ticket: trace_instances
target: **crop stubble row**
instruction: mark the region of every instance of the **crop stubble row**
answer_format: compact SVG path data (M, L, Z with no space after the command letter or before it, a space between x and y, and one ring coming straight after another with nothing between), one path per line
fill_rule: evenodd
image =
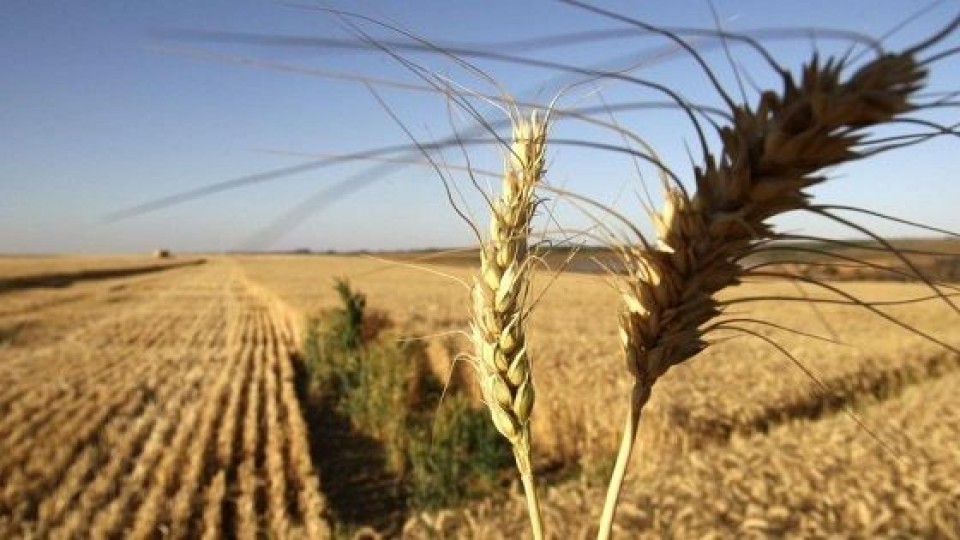
M277 328L270 306L249 289L229 265L215 264L177 271L139 290L135 285L125 290L134 300L118 304L115 312L99 312L65 340L58 334L35 348L35 356L14 346L0 351L0 375L5 384L0 397L0 438L6 451L0 458L0 537L39 535L54 538L105 537L147 538L162 534L177 538L232 536L245 539L261 536L321 538L328 535L318 483L310 460L306 433L296 396L286 331Z

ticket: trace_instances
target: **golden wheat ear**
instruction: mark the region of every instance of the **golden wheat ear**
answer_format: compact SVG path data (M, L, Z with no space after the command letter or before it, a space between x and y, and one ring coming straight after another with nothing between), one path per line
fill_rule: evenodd
M609 537L620 491L635 438L641 412L657 380L672 367L687 360L705 348L704 326L720 314L722 306L714 297L718 291L737 284L745 274L739 262L761 244L778 236L767 220L782 213L799 210L816 211L807 189L824 181L822 169L861 158L860 145L866 129L893 121L916 107L912 101L924 84L927 71L912 50L899 54L881 54L849 75L844 60L821 60L815 55L801 70L798 79L781 71L783 90L762 92L755 106L736 105L723 93L732 117L730 125L718 129L723 148L717 156L705 151L703 166L695 169L696 191L691 195L678 186L665 186L664 208L653 216L658 246L621 251L629 275L624 285L619 330L621 346L628 369L635 381L622 441L601 520L600 539Z
M528 119L515 115L510 151L506 162L501 191L491 207L489 239L482 244L480 272L475 279L472 291L472 331L482 393L496 428L511 444L527 498L534 538L542 538L542 522L531 462L530 417L534 402L534 388L526 337L525 308L532 262L528 243L532 221L538 202L536 191L544 173L548 118L534 113Z
M469 217L457 209L460 216L469 224L480 241L480 270L471 287L472 307L471 336L475 351L474 366L478 375L483 399L489 409L495 428L510 442L526 497L533 536L537 539L544 538L540 506L531 460L531 439L530 418L534 402L534 389L525 328L529 305L530 273L538 258L531 254L529 242L533 219L540 202L536 191L544 175L549 112L540 115L535 109L528 118L521 116L514 106L510 116L512 132L509 142L501 138L492 126L445 81L425 76L413 63L370 41L444 94L474 119L507 150L500 194L496 198L485 197L490 213L488 239L484 241ZM444 182L449 201L456 208L448 182L427 148L419 143L379 97L374 93L385 109L404 130ZM438 53L445 54L496 86L495 82L480 70L440 48ZM404 31L403 34L431 47L430 43ZM462 149L463 142L457 133L455 139ZM513 105L502 89L505 103ZM364 39L369 37L354 27Z

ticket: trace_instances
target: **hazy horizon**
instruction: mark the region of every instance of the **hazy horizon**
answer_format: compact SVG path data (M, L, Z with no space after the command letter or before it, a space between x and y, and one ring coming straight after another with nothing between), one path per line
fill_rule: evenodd
M201 4L183 1L135 5L114 0L83 5L66 1L10 4L0 25L2 83L0 191L0 253L143 253L162 246L178 253L242 250L381 251L472 245L472 233L450 207L439 179L430 167L363 162L311 167L321 158L411 142L362 83L318 76L318 69L413 84L424 83L382 51L350 51L308 42L304 38L355 38L333 14L269 2L220 0ZM359 4L340 2L332 5L400 26L437 43L465 44L472 49L499 43L493 50L573 65L608 69L646 62L634 75L665 84L698 103L722 103L690 57L673 50L663 37L638 36L541 49L517 41L578 32L624 30L629 26L558 3L453 3L434 1L403 4L382 1ZM945 137L830 171L835 178L814 190L821 202L856 205L951 231L960 231L957 138ZM897 26L923 6L892 2L816 2L781 4L714 0L723 28L732 32L763 28L834 28L880 37L892 52L922 40L958 13L957 5L940 3L902 28ZM558 145L549 147L549 181L614 206L645 225L642 188L633 162L623 155ZM643 110L617 114L617 121L644 137L688 185L693 182L688 150L699 164L695 134L681 113ZM440 95L374 85L382 98L421 142L445 137L452 132L447 100ZM517 99L546 104L566 85L586 77L471 57ZM715 28L708 2L639 4L626 2L601 5L660 26ZM822 32L813 37L780 30L765 42L778 60L794 73L814 48L841 55L851 45ZM558 105L588 107L664 99L651 91L611 81L570 89ZM219 182L298 167L305 170L114 221L106 220L111 214ZM473 91L496 93L492 85L440 55L402 51L403 55ZM755 101L754 83L780 88L755 53L730 44L750 104ZM791 215L777 221L786 231L855 239L857 234L808 215ZM740 101L737 80L719 42L693 39L732 96ZM556 137L624 144L619 137L564 117L555 127ZM960 73L955 56L935 64L929 92L952 92L960 88ZM897 237L943 237L899 224L871 219L862 221L882 235ZM553 207L558 222L573 230L587 229L592 223L568 203ZM501 159L494 147L468 147L473 167L496 172ZM483 202L463 172L450 172L480 221ZM260 41L221 34L210 40L187 39L179 30L256 34ZM403 37L364 21L350 19L381 41ZM956 117L953 107L922 112L923 119L945 122ZM457 148L443 153L441 164L463 165L464 155ZM488 120L503 120L495 108L473 101ZM655 199L659 181L649 167L642 171ZM960 46L956 31L934 50ZM452 120L461 130L470 127L462 110ZM550 220L541 219L538 228L556 228ZM915 126L882 132L896 135Z

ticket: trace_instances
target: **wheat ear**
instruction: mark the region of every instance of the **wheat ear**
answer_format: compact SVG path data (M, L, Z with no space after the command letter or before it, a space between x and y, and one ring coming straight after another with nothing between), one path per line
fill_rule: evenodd
M755 109L736 105L732 111L732 125L719 130L723 146L719 160L707 154L704 167L695 169L697 191L691 196L678 187L666 187L664 209L654 217L659 243L646 249L624 248L622 254L629 270L620 317L620 340L627 366L635 381L623 439L601 519L599 538L609 538L617 501L637 431L640 414L657 379L671 367L690 358L706 347L702 326L721 312L715 293L738 282L744 271L737 262L761 241L777 236L766 220L780 213L807 208L811 196L804 190L826 179L817 171L861 157L856 150L863 129L886 122L912 108L909 99L922 85L926 73L910 54L885 54L868 63L844 81L843 62L813 60L804 67L799 85L785 72L782 93L763 92Z
M530 416L534 401L534 391L530 363L526 344L524 307L529 284L530 260L528 241L531 225L538 201L535 190L544 173L547 118L533 113L529 119L514 116L511 148L508 156L500 196L491 204L490 238L481 248L481 269L472 286L472 338L475 347L482 394L497 429L511 444L526 495L534 538L542 539L542 523L530 457Z

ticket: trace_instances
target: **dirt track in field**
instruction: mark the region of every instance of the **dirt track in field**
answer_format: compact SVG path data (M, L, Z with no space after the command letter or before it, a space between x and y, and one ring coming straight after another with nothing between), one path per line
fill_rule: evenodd
M66 288L10 291L0 308L0 476L0 537L103 538L297 537L329 537L322 498L310 456L309 441L294 387L293 331L265 297L250 288L238 270L220 261L205 265L76 284Z

